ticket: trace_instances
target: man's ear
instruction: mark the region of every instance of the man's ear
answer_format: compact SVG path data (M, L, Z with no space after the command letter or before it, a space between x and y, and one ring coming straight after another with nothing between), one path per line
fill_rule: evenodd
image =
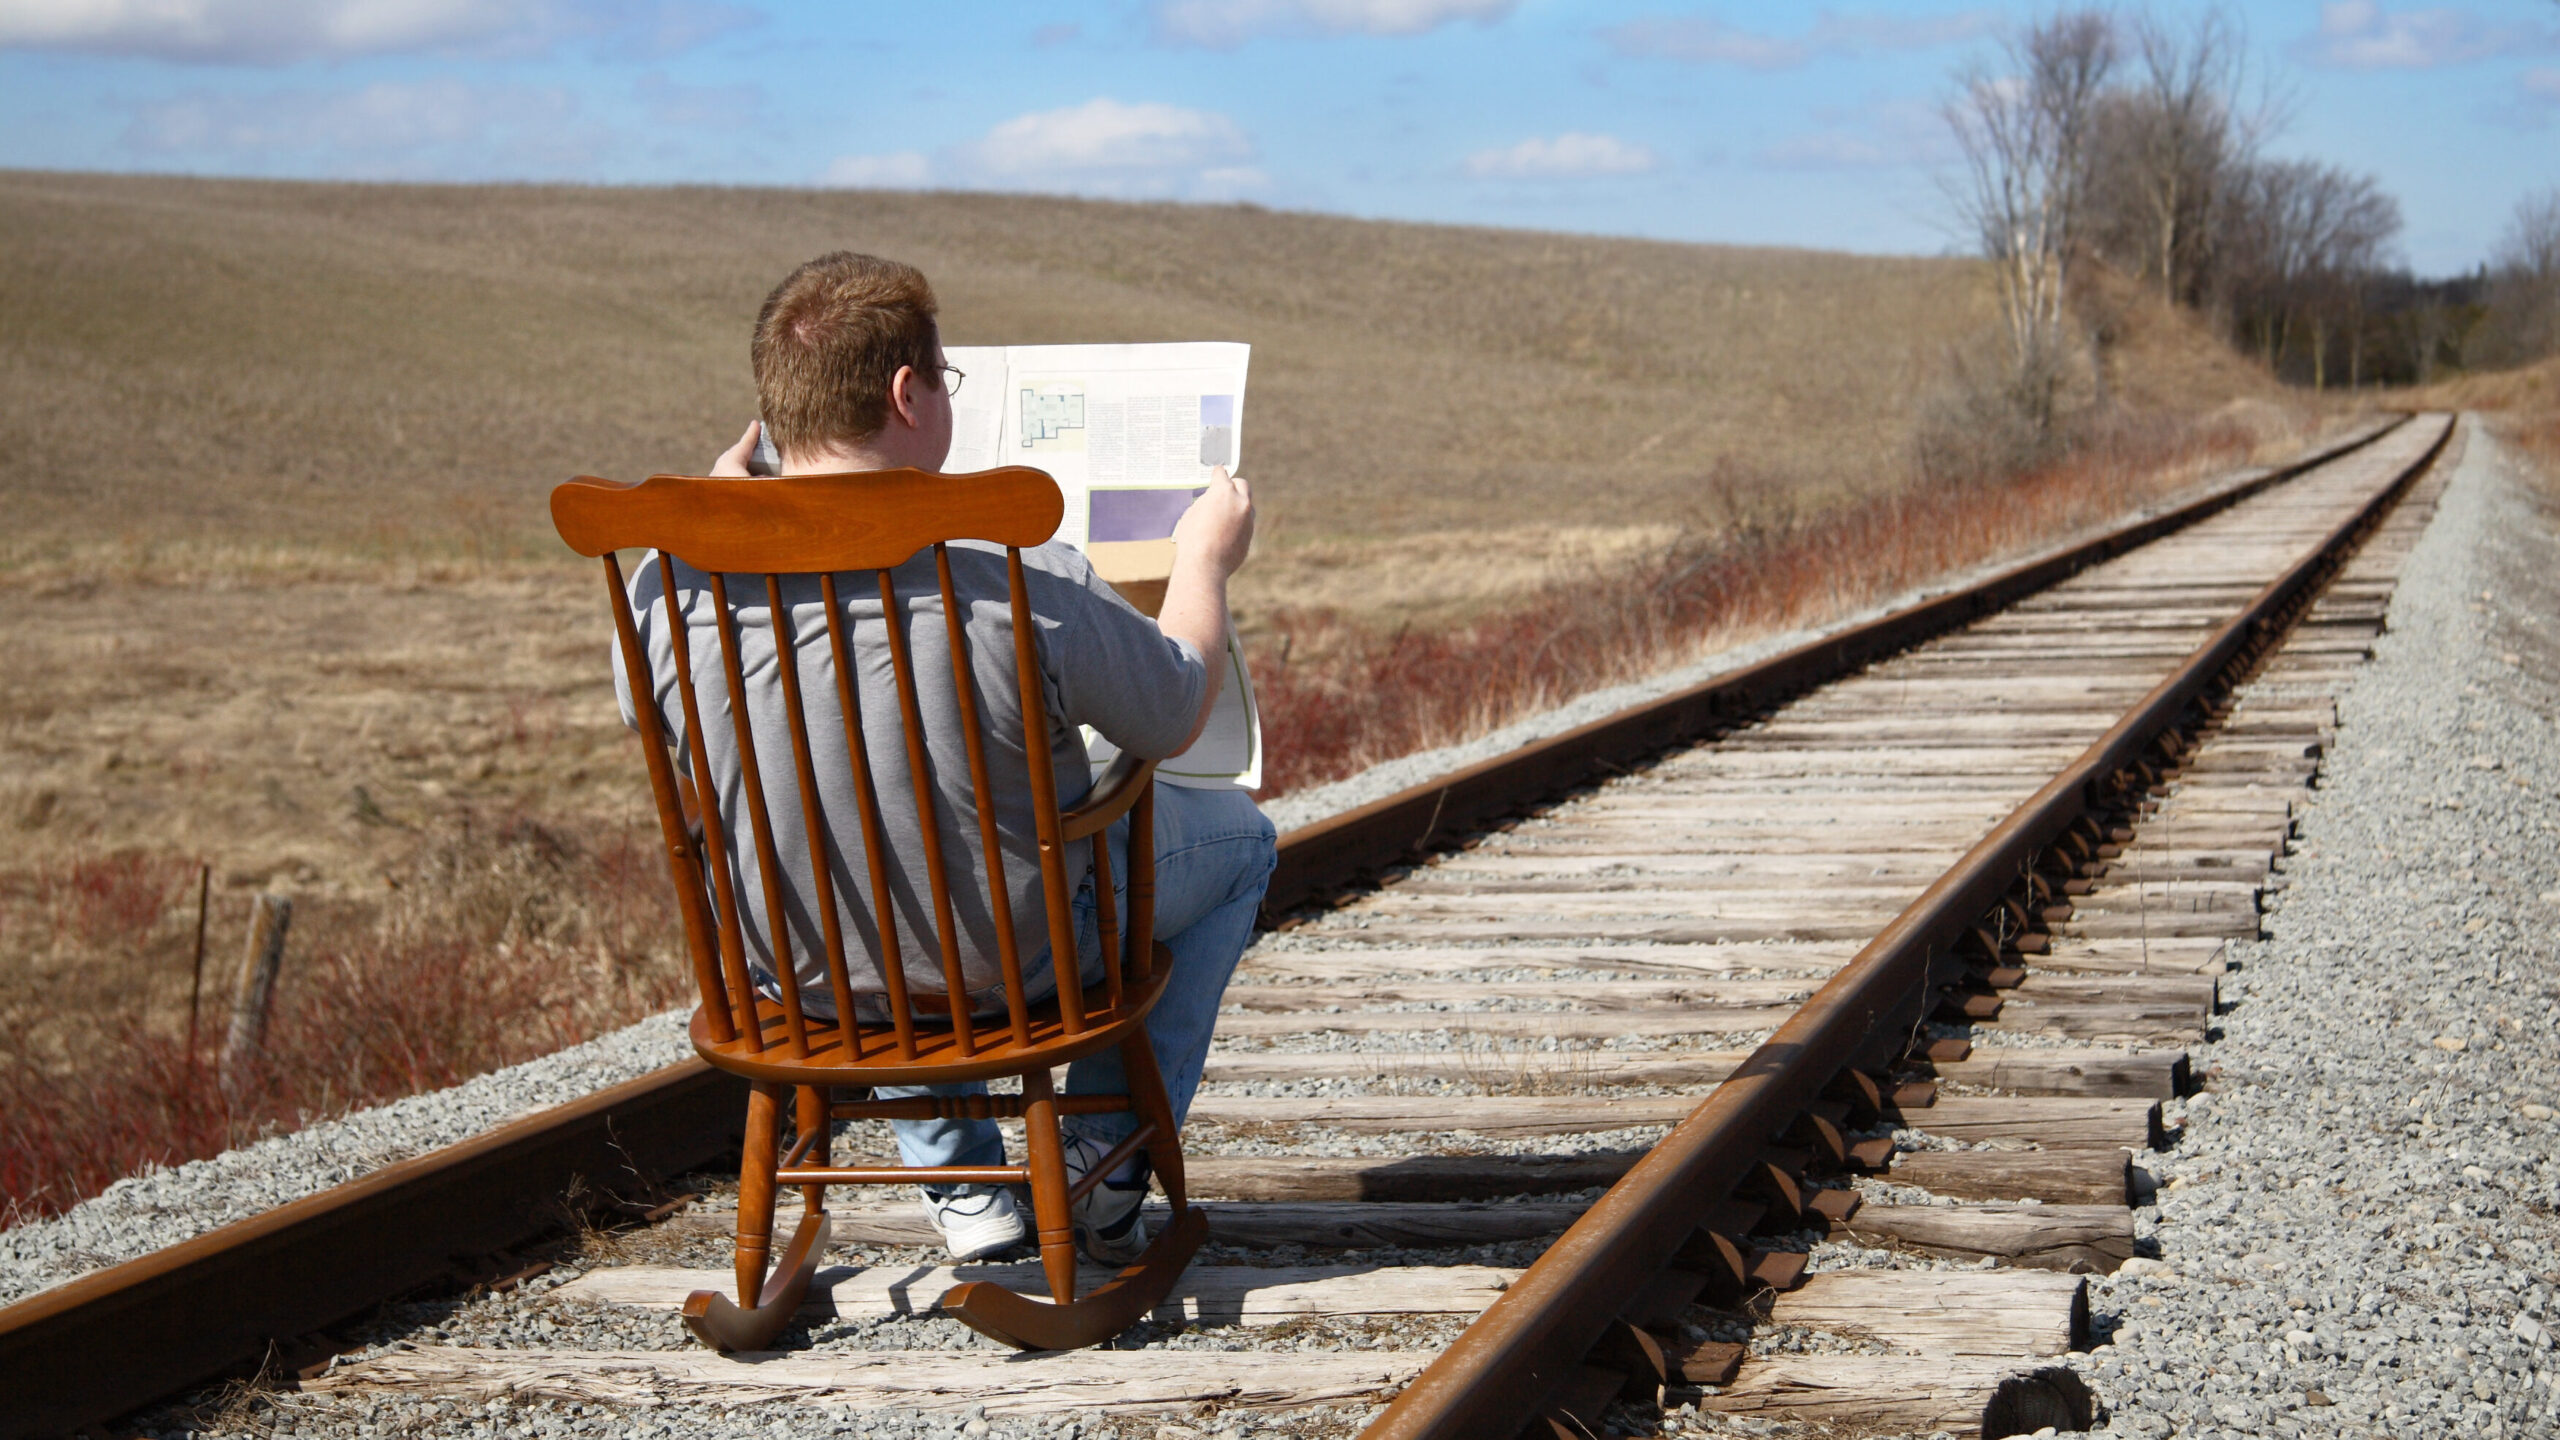
M902 366L893 377L888 396L891 409L899 420L913 430L919 425L915 402L915 389L919 376L913 366Z

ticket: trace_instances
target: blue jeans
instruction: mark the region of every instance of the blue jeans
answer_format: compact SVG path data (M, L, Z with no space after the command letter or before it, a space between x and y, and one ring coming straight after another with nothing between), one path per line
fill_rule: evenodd
M1155 786L1156 934L1172 955L1170 978L1144 1024L1178 1123L1186 1116L1200 1080L1224 990L1251 936L1259 905L1276 860L1276 832L1244 792L1203 790L1162 784ZM903 1162L910 1166L989 1166L1006 1164L1000 1128L991 1120L892 1121ZM1071 1063L1063 1094L1121 1094L1127 1092L1121 1058L1115 1046ZM1117 1112L1065 1117L1063 1125L1108 1149L1136 1130L1136 1116ZM1087 959L1100 955L1093 886L1089 883L1076 896L1074 913ZM1126 920L1125 821L1110 830L1117 912ZM882 1098L922 1095L957 1096L984 1092L982 1082L923 1087L881 1087L874 1092Z

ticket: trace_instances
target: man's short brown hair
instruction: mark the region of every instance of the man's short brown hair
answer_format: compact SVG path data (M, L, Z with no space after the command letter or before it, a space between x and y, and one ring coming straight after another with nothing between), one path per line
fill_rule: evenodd
M891 384L901 366L912 366L924 383L938 388L944 381L937 364L936 299L924 275L910 265L869 255L839 250L798 266L767 298L758 317L750 353L763 421L776 447L800 452L863 441L880 432L889 419Z

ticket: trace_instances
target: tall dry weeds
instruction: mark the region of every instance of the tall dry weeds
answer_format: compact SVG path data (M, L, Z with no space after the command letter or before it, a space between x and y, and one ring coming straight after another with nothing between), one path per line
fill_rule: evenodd
M1276 641L1255 655L1255 683L1266 720L1267 797L1344 776L1381 761L1474 737L1583 693L1651 674L1748 637L1826 621L1951 572L2032 549L2191 485L2206 468L2248 455L2255 438L2234 424L2121 420L2052 463L1990 483L1930 477L1882 497L1805 514L1753 503L1751 477L1725 469L1707 477L1722 509L1747 520L1685 534L1653 560L1550 589L1494 616L1438 631L1377 633L1339 611L1284 612L1268 622Z
M190 1054L184 1022L149 1004L192 948L192 917L189 862L128 853L72 863L55 875L19 876L0 912L10 943L52 957L54 971L13 998L13 1026L40 1025L51 1043L16 1047L0 1060L0 1206L9 1221L57 1211L146 1166L177 1164L352 1109L440 1087L577 1044L678 1002L685 988L672 907L650 846L634 832L584 842L520 817L460 826L428 847L385 903L314 905L292 933L264 1052L226 1094L216 1080L230 966L214 962L202 1043Z
M1277 789L1462 736L1762 627L1803 623L2137 499L2090 478L1899 493L1903 444L1947 346L1990 315L1981 269L1970 262L1724 248L1042 197L519 187L345 186L0 172L0 497L0 584L25 619L1 644L0 732L20 762L0 782L0 1011L18 1042L0 1060L0 1202L54 1210L128 1172L528 1057L675 1001L683 988L663 873L633 831L640 779L602 678L607 639L590 571L563 562L540 499L558 478L699 466L753 408L743 340L758 298L794 262L850 242L929 265L956 342L1248 339L1256 347L1251 468L1272 519L1237 597L1257 636ZM266 1068L232 1108L183 1040L194 863L239 883L293 888L299 901ZM1395 599L1368 579L1418 537L1485 576L1474 534L1554 534L1557 517L1621 541L1588 584L1534 586L1585 561L1575 547L1510 560L1524 582ZM2210 351L2169 316L2134 338L2109 393L2172 412L2273 389L2243 365L2186 375ZM247 894L217 885L205 1032L217 1042ZM1770 467L1698 478L1693 456L1745 453ZM1363 611L1304 604L1307 595L1354 595ZM1462 621L1401 629L1384 612Z

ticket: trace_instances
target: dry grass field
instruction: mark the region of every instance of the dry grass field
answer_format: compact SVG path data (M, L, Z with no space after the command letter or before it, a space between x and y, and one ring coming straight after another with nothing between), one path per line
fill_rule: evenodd
M1587 675L1526 677L1511 692L1367 722L1336 702L1377 683L1452 690L1523 607L1617 603L1595 578L1741 573L1762 541L1826 573L1759 590L1769 624L1807 619L1805 606L2019 546L2317 421L2185 318L2101 295L2114 348L2092 383L2139 423L2136 458L2047 474L2073 498L2038 508L1913 491L1912 442L1949 370L1992 316L1985 279L1971 263L1695 246L1367 222L1231 208L844 192L316 185L0 172L0 587L13 621L0 635L0 1018L41 1017L45 1043L0 1067L0 1200L57 1205L129 1166L576 1038L674 994L639 771L610 705L597 577L552 538L542 500L560 478L700 468L752 413L746 330L762 293L794 263L829 248L867 248L917 262L935 279L952 343L1230 338L1255 345L1246 460L1268 518L1238 608L1264 657L1295 647L1289 694L1333 707L1295 731L1331 758L1298 779L1474 724ZM284 992L309 1054L248 1102L176 1122L91 1117L104 1133L65 1149L59 1131L89 1098L63 1080L100 1044L165 1046L183 1024L197 863L213 867L213 999L238 949L250 894L274 887L300 901ZM1594 621L1621 669L1699 643L1695 606ZM530 973L510 1003L544 1023L498 1039L457 1032L470 995ZM1838 537L1883 534L1897 515L1943 526L1846 583ZM354 1049L321 1045L327 1014L389 992L415 997Z
M2532 365L2508 371L2464 376L2411 392L2408 402L2430 407L2480 411L2500 433L2525 447L2542 461L2547 475L2560 476L2560 357L2551 357Z

